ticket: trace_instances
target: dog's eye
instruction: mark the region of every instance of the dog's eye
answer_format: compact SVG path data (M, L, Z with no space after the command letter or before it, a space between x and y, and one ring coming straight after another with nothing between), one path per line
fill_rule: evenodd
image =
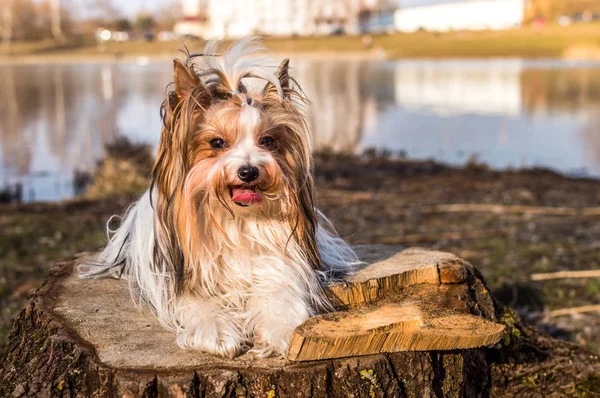
M226 144L224 140L220 138L216 138L210 141L210 143L211 147L216 150L223 149L226 145Z
M268 150L272 150L276 148L276 143L273 137L269 136L265 136L260 139L259 143L260 147L261 147Z

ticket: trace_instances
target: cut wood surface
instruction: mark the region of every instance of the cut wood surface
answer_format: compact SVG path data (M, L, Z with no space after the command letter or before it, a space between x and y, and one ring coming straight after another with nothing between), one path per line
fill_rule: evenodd
M471 265L453 254L416 248L399 251L389 247L371 246L354 248L366 264L343 282L327 287L340 311L314 317L294 330L287 359L301 361L403 351L447 350L478 347L497 343L502 336L505 327L470 314L466 304L459 299L467 294L465 281L472 270Z
M62 281L60 293L53 304L53 311L85 341L92 345L101 362L111 367L128 368L172 368L227 366L251 366L257 362L266 367L276 367L284 365L284 360L280 358L268 358L259 360L251 355L243 355L235 359L228 359L179 348L176 343L174 332L163 328L156 318L144 307L138 307L134 305L126 283L112 279L83 280L73 273Z
M11 334L6 358L0 369L0 390L15 396L126 396L270 397L283 396L306 397L323 396L344 397L351 393L357 396L390 396L439 396L439 391L459 391L459 396L479 396L489 390L489 371L484 352L476 348L454 350L463 347L476 347L496 342L502 327L495 324L495 306L483 283L470 265L454 255L420 249L411 249L398 253L399 249L382 246L363 246L355 248L366 265L346 281L331 287L331 293L340 298L337 312L310 319L298 328L293 338L289 357L298 360L323 358L319 361L293 361L283 358L259 358L248 352L234 359L226 359L195 351L181 349L176 345L174 333L163 328L150 312L133 304L125 280L80 280L74 271L81 260L62 263L53 268L44 286L35 293L18 318ZM336 339L329 348L323 349L324 339ZM435 351L394 351L431 349Z
M463 283L471 266L465 261L450 253L415 248L398 251L398 247L381 245L367 245L363 246L356 246L355 250L360 259L365 262L362 268L349 277L345 281L328 286L327 289L331 298L339 308L350 307L372 303L383 297L391 295L413 285L422 284Z
M292 338L287 359L301 361L403 351L418 351L449 350L478 347L496 343L500 340L505 327L465 313L449 313L432 317L422 312L417 305L409 303L396 303L374 308L349 312L338 312L312 318L297 329Z

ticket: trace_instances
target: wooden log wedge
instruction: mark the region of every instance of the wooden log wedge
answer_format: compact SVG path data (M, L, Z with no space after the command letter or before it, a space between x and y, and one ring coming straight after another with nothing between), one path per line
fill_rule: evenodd
M380 299L397 293L413 285L421 284L464 283L472 267L469 263L450 253L416 248L401 250L396 246L374 245L361 245L354 248L358 256L364 263L363 267L343 281L327 286L328 293L337 308L355 307L376 302Z
M297 328L293 335L288 352L288 359L294 361L302 361L405 351L425 351L461 349L479 347L497 343L503 335L504 326L466 313L437 313L435 317L425 313L413 302L389 304L347 312L337 312L314 317Z
M460 297L465 295L465 283L472 266L453 254L417 248L398 251L395 247L377 246L358 246L355 250L364 263L363 267L342 282L328 286L328 291L340 311L314 317L297 328L293 334L287 358L294 361L302 361L403 351L450 350L478 347L497 343L503 335L504 326L470 314Z

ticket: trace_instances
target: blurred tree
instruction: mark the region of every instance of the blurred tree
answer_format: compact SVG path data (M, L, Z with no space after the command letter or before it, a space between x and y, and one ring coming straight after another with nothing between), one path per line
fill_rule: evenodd
M181 20L182 16L182 12L181 1L171 1L160 8L156 13L156 27L160 30L172 30L175 24Z
M61 39L63 35L61 24L61 15L60 0L50 0L50 17L51 29L52 35L54 39Z
M91 0L91 8L96 16L97 17L93 19L102 20L106 22L112 21L113 22L119 19L119 12L114 5L112 0Z
M78 22L79 27L78 31L80 34L90 36L95 34L95 32L98 28L117 29L117 23L122 18L118 10L115 6L113 0L76 0L81 4L85 4L85 17L80 19Z
M137 29L141 31L147 31L153 28L155 24L155 22L153 16L145 13L141 14L139 14L136 18L135 25L136 29Z
M7 0L2 10L2 19L0 23L0 27L2 31L2 41L3 53L9 53L13 34L13 0Z
M133 28L132 24L129 19L125 18L121 18L116 21L116 29L119 31L131 31Z
M562 15L571 16L577 13L587 12L600 13L600 1L596 0L530 0L526 2L524 21L526 22L530 22L536 18L541 17L553 20Z
M33 0L19 0L12 3L12 38L16 40L38 40L52 37L57 38L63 35L70 35L72 31L73 21L68 11L64 8L55 8L57 4L52 4L50 0L39 1ZM53 13L54 15L54 25L53 22Z

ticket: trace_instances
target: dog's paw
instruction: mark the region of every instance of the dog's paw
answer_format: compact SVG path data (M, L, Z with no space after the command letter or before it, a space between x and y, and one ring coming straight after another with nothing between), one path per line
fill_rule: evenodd
M198 350L231 359L235 358L241 352L241 345L236 339L227 336L225 337L207 338L201 335L195 333L183 332L177 335L177 343L181 348Z
M253 347L248 351L260 358L264 358L274 356L285 357L289 345L289 341L283 341L277 345L271 345L261 339L255 339L254 340Z
M279 356L285 357L293 331L300 323L299 321L286 324L273 322L265 322L254 329L254 335L252 339L253 348L249 351L260 357Z
M205 323L198 323L194 325L188 325L178 332L176 340L178 344L181 348L199 350L212 354L221 356L227 358L235 358L241 351L243 339L241 338L239 330L233 325L229 325L227 322L210 320Z
M253 348L249 351L260 357L265 357L274 355L279 356L285 356L294 330L310 316L310 309L301 299L289 295L285 292L280 292L278 296L274 295L267 300L257 300L249 303L249 316L245 324L249 337L250 335Z

